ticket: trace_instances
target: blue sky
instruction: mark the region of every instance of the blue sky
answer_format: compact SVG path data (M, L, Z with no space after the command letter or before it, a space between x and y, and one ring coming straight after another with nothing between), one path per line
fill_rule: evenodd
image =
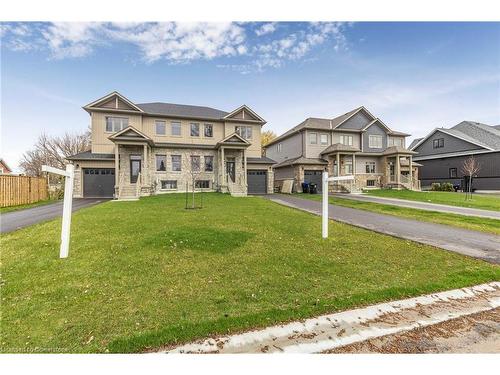
M269 122L263 127L279 134L308 117L335 117L363 104L393 129L421 136L437 126L450 127L463 120L474 120L493 125L500 124L500 23L259 23L178 24L174 23L121 24L101 23L3 23L1 27L1 94L2 148L0 154L10 165L16 167L22 153L28 149L41 132L55 135L86 130L90 119L82 106L114 90L118 91L135 102L160 101L209 106L230 111L245 103Z

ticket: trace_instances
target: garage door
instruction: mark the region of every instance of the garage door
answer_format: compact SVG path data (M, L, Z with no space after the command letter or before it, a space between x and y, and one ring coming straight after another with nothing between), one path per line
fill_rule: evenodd
M318 192L321 192L322 182L322 171L310 170L304 170L304 182L309 183L315 183L317 186Z
M83 168L83 197L113 197L114 192L115 178L115 172L114 168Z
M248 194L267 194L267 170L248 170L247 174Z

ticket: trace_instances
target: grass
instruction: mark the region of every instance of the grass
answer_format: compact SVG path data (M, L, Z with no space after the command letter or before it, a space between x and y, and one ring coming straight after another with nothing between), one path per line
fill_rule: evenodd
M282 206L258 197L238 198L215 193L204 195L205 208L198 210L184 210L184 195L161 195L130 202L108 202L81 210L73 214L70 258L59 260L60 219L51 221L3 235L0 240L2 251L1 326L0 351L7 352L137 352L216 334L225 334L375 303L477 284L500 279L500 268L468 257L331 221L329 230L335 234L325 241L320 237L320 217Z
M496 196L490 196L473 194L473 200L465 200L465 194L457 192L445 192L423 191L422 192L406 190L376 189L378 190L368 190L367 193L373 196L402 199L432 203L441 204L464 207L480 209L496 211L500 211L500 197Z
M446 213L409 208L386 204L382 204L362 201L358 201L346 198L337 196L329 198L329 202L336 205L396 216L427 222L449 225L461 228L500 235L500 220ZM314 200L321 201L322 197L318 194L298 194L299 197Z
M26 204L14 206L4 207L0 207L0 213L4 213L16 211L45 205L57 202L57 200L49 199L45 200L44 200L29 204Z

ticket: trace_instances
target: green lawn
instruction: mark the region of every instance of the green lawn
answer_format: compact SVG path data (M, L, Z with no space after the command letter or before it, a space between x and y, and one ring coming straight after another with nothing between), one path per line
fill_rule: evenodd
M44 200L29 204L5 207L0 207L0 213L4 213L11 212L19 210L41 206L52 203L54 203L58 200L54 200L48 199L49 200Z
M500 220L453 214L402 207L386 204L382 204L362 201L358 201L346 198L336 196L334 197L329 197L329 202L341 206L359 209L374 212L386 214L428 222L449 225L462 228L500 235ZM318 194L297 194L298 197L314 200L321 201L322 196Z
M1 352L132 352L174 343L178 343L213 334L233 332L399 298L472 285L500 279L500 267L453 253L330 221L330 239L320 239L320 217L276 204L258 197L236 198L214 193L204 195L205 208L200 210L184 210L184 194L156 196L130 202L108 202L78 211L73 216L73 231L69 259L58 260L60 219L2 235Z
M432 203L481 209L497 211L500 211L500 197L496 196L490 196L473 194L473 200L465 200L465 194L460 192L445 192L423 191L422 192L406 190L376 189L378 190L368 190L366 194L382 197L402 199Z

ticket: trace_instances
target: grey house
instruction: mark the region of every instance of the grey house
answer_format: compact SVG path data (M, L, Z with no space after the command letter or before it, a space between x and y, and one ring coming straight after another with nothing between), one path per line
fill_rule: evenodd
M461 184L464 175L462 168L464 161L472 154L480 165L480 172L474 177L473 188L480 190L500 190L500 126L493 126L471 121L464 121L449 129L436 128L425 137L414 140L410 146L410 150L418 152L414 159L422 165L419 170L422 187L428 187L435 182L449 182L455 184Z
M419 189L418 172L412 158L416 153L405 148L405 139L409 134L392 130L383 121L372 114L363 106L331 119L325 118L308 118L272 141L264 147L266 156L277 162L273 167L274 171L275 185L279 187L285 180L294 179L294 191L302 192L302 182L316 183L321 188L321 172L327 170L330 175L351 175L355 177L354 183L339 183L332 186L333 190L347 192L358 191L363 188L373 188L388 187L412 189Z

